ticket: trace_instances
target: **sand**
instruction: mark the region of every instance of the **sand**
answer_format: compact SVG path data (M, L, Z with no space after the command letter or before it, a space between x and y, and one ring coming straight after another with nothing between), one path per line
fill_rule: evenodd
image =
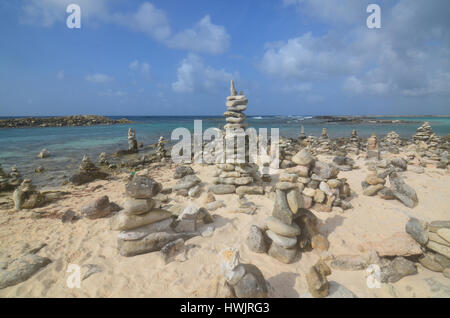
M32 246L42 242L48 244L37 253L53 261L25 282L0 290L0 297L218 297L218 287L223 281L220 266L219 252L226 247L239 248L242 262L252 263L259 267L270 286L270 297L298 297L307 291L305 275L309 269L319 258L315 251L302 253L292 264L283 264L267 255L251 252L245 243L251 224L262 226L266 217L272 214L273 201L269 196L246 196L259 207L255 215L230 213L239 204L237 195L216 196L216 200L223 200L227 206L212 212L216 229L211 237L195 237L186 242L187 252L166 265L158 252L128 258L119 255L117 248L117 232L109 230L109 218L94 220L82 219L72 223L61 223L60 216L69 208L79 213L81 206L103 195L108 195L110 200L120 205L125 201L124 190L126 174L109 181L98 181L82 187L66 187L72 192L71 196L47 207L33 210L49 212L50 217L32 219L30 211L0 211L0 252L17 258L26 248L26 244ZM336 255L357 255L365 251L378 242L398 232L403 232L408 218L412 216L429 221L449 218L450 203L449 171L427 167L422 175L407 170L403 175L407 183L415 189L419 198L419 205L413 209L407 208L396 200L388 201L375 197L363 197L360 183L367 174L363 158L356 158L356 163L361 169L340 173L339 177L346 177L354 194L351 202L354 208L345 212L315 213L321 220L321 233L328 237L330 244L329 253ZM430 271L418 265L418 274L406 277L394 284L382 284L380 288L367 288L366 271L333 271L329 279L345 286L359 297L450 297L450 281L441 274ZM69 288L67 284L69 263L81 266L83 276L89 264L99 265L104 271L92 275L81 282L81 288ZM176 180L172 178L175 166L151 169L150 175L166 187L174 185ZM213 166L192 165L203 183L211 182ZM187 206L189 199L170 194L171 198ZM199 207L203 205L201 197L191 201ZM332 157L322 157L326 162Z

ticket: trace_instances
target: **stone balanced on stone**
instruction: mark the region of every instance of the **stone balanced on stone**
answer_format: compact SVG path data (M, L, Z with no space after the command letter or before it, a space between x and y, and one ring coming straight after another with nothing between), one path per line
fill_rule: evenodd
M101 171L94 163L93 164L87 155L84 155L82 159L82 163L81 163L79 172L70 177L69 181L76 185L80 185L91 182L97 179L106 179L109 175L105 172Z
M266 298L268 295L268 290L266 281L260 270L254 264L246 264L240 263L239 251L234 248L227 248L221 251L221 262L222 272L224 275L227 283L232 292L232 295L238 298Z
M372 134L370 138L368 138L367 143L367 148L366 159L373 159L380 160L380 152L379 147L378 140L375 134Z
M13 190L19 186L23 180L22 177L15 166L13 168L10 174L5 173L0 164L0 192L5 191L9 191Z
M160 137L156 145L156 152L157 156L162 160L165 159L167 155L166 150L164 145L167 141L165 140L163 136L160 136Z
M222 157L224 163L217 163L216 166L218 169L213 180L214 185L208 189L215 194L245 193L250 194L263 194L263 190L261 186L250 186L258 176L258 166L255 164L250 164L248 150L249 145L248 138L245 134L244 130L247 125L245 122L246 117L243 112L247 107L248 99L242 94L238 96L232 80L230 90L231 96L228 96L226 104L227 110L224 114L227 124L224 126L225 130L225 146L228 142L227 139L233 139L239 136L245 136L245 142L244 157L238 159L244 159L244 163L238 163L237 157L239 152L237 149L238 143L236 139L234 141L234 149L227 149L225 156Z
M135 131L133 128L129 128L128 133L128 143L129 147L128 148L129 153L137 153L138 151L138 145L136 137Z
M32 183L31 179L25 179L18 188L14 191L13 195L13 199L16 211L20 211L22 209L31 209L43 206L46 201L45 195L41 194Z
M124 209L110 219L110 230L121 231L118 235L118 245L119 253L123 256L132 256L160 250L170 243L180 239L184 240L192 237L196 235L195 233L176 232L171 226L174 222L174 216L168 211L161 209L161 202L156 198L162 189L161 184L147 176L140 176L136 175L125 187L126 194L128 197L124 204ZM170 246L166 246L165 250L170 250ZM177 243L173 247L179 248Z

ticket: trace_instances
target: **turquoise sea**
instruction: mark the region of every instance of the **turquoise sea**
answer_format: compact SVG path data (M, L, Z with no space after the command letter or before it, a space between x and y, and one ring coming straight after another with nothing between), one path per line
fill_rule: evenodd
M195 119L201 119L204 128L223 126L225 122L223 117L199 116L180 116L168 117L142 116L138 117L130 116L111 116L111 118L118 119L125 117L135 122L134 124L103 126L79 127L22 128L14 129L0 129L0 163L5 171L10 171L12 166L16 165L21 173L38 184L58 185L63 175L68 176L77 169L83 155L87 153L94 162L101 152L111 153L128 147L127 140L127 133L129 126L135 129L138 140L143 142L144 146L142 153L153 152L151 145L155 143L160 136L170 140L171 133L175 128L184 127L192 131ZM450 117L383 117L383 119L395 119L408 121L408 123L396 124L370 124L326 123L311 116L263 116L259 117L248 117L247 121L250 127L259 128L279 128L281 137L297 137L300 131L301 125L304 125L306 134L319 136L323 127L327 128L330 138L349 136L352 130L356 129L360 137L367 137L373 133L382 138L389 132L395 130L401 137L410 138L415 133L417 128L425 121L429 121L435 133L442 136L450 134ZM52 157L45 159L38 159L37 155L44 147L52 153ZM41 165L47 170L41 174L34 173L34 169Z

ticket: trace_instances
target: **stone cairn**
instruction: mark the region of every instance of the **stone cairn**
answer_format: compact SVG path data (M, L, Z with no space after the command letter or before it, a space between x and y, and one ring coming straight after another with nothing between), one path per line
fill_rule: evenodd
M18 187L22 182L23 180L18 170L15 166L12 167L12 171L8 174L4 172L0 164L0 192L5 191L11 191Z
M263 188L260 186L251 185L258 177L258 165L249 163L249 153L248 149L249 145L248 138L246 135L245 140L245 163L237 163L237 141L234 142L235 148L232 154L226 153L225 158L225 162L231 160L235 163L216 163L217 170L214 175L213 184L209 190L218 195L235 193L240 194L264 194ZM247 125L245 122L246 117L243 111L247 109L248 100L242 92L238 95L234 86L234 82L231 80L230 94L227 98L226 102L227 110L224 114L227 124L223 127L226 129L225 134L225 140L224 149L228 138L235 138L241 134Z
M130 153L137 153L138 151L138 145L136 137L135 131L133 128L129 128L128 133L128 146L129 144L128 151Z
M322 131L321 135L319 139L319 144L317 149L316 150L317 153L330 153L332 149L331 142L327 130L327 128L323 128Z
M179 195L194 198L198 197L201 193L201 189L200 185L201 181L195 174L194 170L189 166L178 166L175 171L173 177L178 180L174 187L172 187L172 191Z
M83 155L82 162L80 166L80 171L72 176L69 180L71 182L75 185L80 185L91 182L97 179L105 179L109 176L107 173L103 172L91 161L87 155Z
M417 146L415 156L423 160L423 158L436 162L437 168L446 169L448 165L448 143L446 143L446 139L440 137L433 133L433 131L429 123L425 122L422 126L417 129L417 133L413 137L413 141Z
M123 256L132 256L160 250L166 261L170 258L184 249L184 240L185 240L197 235L197 223L202 220L204 223L213 222L205 209L198 209L193 206L189 206L176 218L171 212L161 209L161 203L159 196L163 186L150 177L135 175L131 181L125 185L125 189L127 198L124 204L124 208L110 219L110 229L116 231L121 231L118 235L118 247L119 253Z
M331 270L328 266L324 261L320 260L315 265L311 267L306 277L309 292L313 298L323 298L329 295L330 284L327 279L327 276L331 275Z
M399 149L402 145L402 142L399 135L394 131L390 131L381 141L381 146L385 149L391 153L398 154L400 153Z
M240 258L239 251L234 248L227 248L221 251L221 268L226 280L226 284L230 291L230 296L240 298L266 298L268 295L267 283L261 271L253 264L244 264L240 262Z
M348 143L345 148L346 152L351 153L358 155L360 150L360 144L361 142L356 130L352 130L350 138Z
M301 125L301 131L298 137L299 141L301 141L307 138L307 137L304 130L304 126L302 125Z
M410 218L405 228L406 232L423 247L424 253L419 257L418 262L424 267L432 271L438 272L442 272L445 277L450 279L450 221L433 221L429 223L415 218Z
M395 158L388 162L384 160L370 164L368 168L370 172L364 181L362 181L361 185L363 189L363 194L367 196L373 196L378 195L381 199L390 200L396 199L403 203L406 206L412 208L418 204L418 198L415 190L405 183L403 179L399 174L399 173L407 170L408 162L402 158ZM389 188L385 186L387 177L389 177L390 186Z
M367 143L367 147L366 160L374 159L376 160L381 160L379 146L378 140L375 134L372 134L371 137L368 138Z
M106 152L103 152L99 155L98 160L99 165L104 166L109 166L110 163L108 161Z
M167 142L164 138L163 136L160 136L158 141L156 145L156 153L158 157L162 160L166 158L167 154L164 144Z
M43 206L46 202L45 196L35 189L37 188L32 184L32 180L28 179L24 179L18 188L16 188L13 194L13 199L16 212L24 209L31 209Z

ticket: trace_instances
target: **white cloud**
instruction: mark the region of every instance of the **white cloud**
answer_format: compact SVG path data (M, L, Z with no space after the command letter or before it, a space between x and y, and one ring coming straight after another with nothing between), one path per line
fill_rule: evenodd
M143 32L148 36L172 48L195 52L199 52L211 54L217 54L225 52L229 48L230 37L223 26L213 24L209 15L205 16L191 28L182 30L177 33L172 32L168 17L165 11L156 7L151 2L144 2L138 7L136 11L127 13L118 12L114 12L107 6L112 2L107 0L79 0L75 2L80 5L83 22L92 18L92 21L103 23L117 24L131 29L137 32ZM29 0L22 8L20 18L21 23L50 27L57 23L63 23L67 17L66 8L74 0Z
M382 12L382 30L370 30L364 25L367 14L365 10L367 3L350 0L341 1L333 0L284 0L285 5L296 5L301 15L308 9L308 14L325 21L330 22L331 26L329 33L323 36L317 36L307 33L283 42L268 43L265 47L265 52L260 62L260 68L264 73L293 81L312 81L317 88L325 80L332 82L336 86L351 94L367 94L385 96L403 96L450 95L450 38L445 35L450 34L450 20L447 15L450 10L450 1L442 0L427 2L416 0L400 0L388 3L383 1ZM361 12L362 16L357 18L352 12ZM334 30L335 26L342 29L339 33ZM344 16L348 10L350 17Z
M232 74L222 69L218 70L204 64L203 60L198 56L191 53L183 60L177 70L177 81L172 84L172 90L179 93L188 92L193 92L198 90L207 91L216 91L219 89L225 89L229 85L229 81L234 78Z
M119 90L115 91L111 89L107 89L109 90L101 91L97 94L100 96L113 97L124 97L128 95L129 94L125 91Z
M105 83L110 82L114 80L114 78L108 75L98 73L94 74L88 75L84 78L88 81L94 83Z
M222 53L228 49L230 40L230 37L223 26L216 25L212 23L209 15L205 15L192 29L187 29L176 34L167 41L168 46L174 48L182 49L195 52L204 52L212 54L217 54Z
M149 36L157 40L162 41L168 38L172 32L165 12L157 8L152 4L148 2L144 2L136 12L127 14L117 13L111 15L110 20L112 22L129 27L137 31L143 32Z

